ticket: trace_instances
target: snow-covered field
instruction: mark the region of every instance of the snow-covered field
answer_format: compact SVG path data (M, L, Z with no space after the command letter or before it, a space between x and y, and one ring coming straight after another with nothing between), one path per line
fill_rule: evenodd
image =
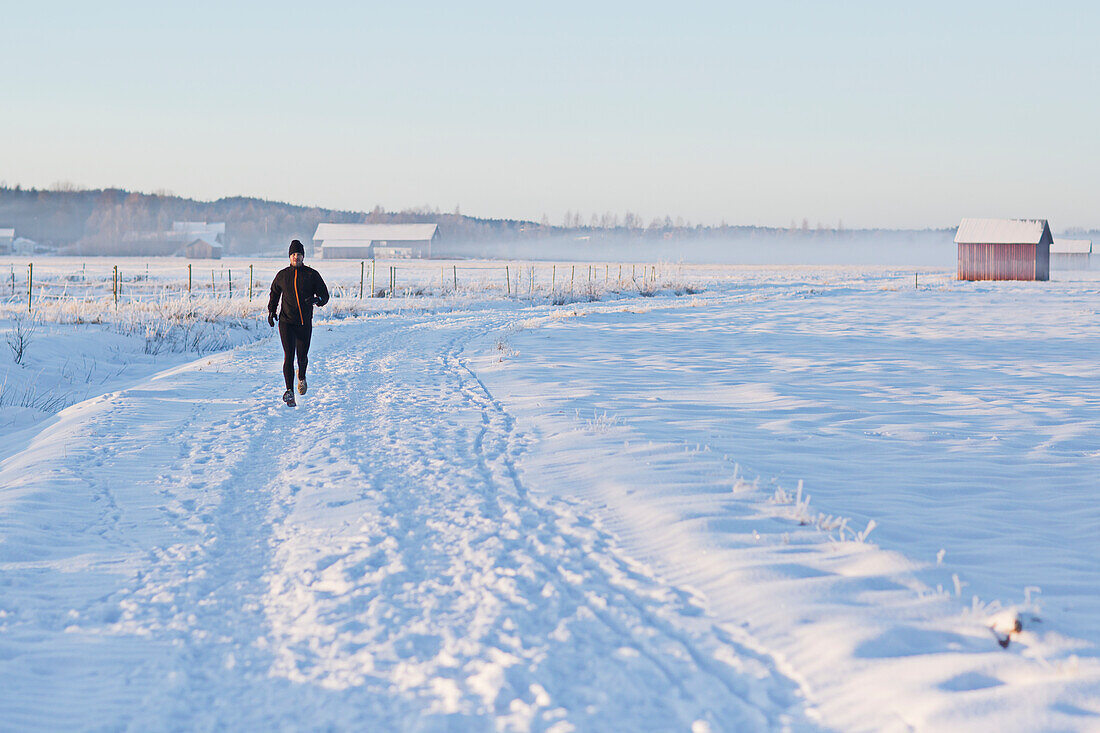
M1092 273L1057 273L1050 283L957 283L944 274L880 268L665 268L653 287L621 287L612 264L565 298L561 282L538 289L548 265L526 265L533 278L447 289L445 268L422 273L397 297L358 300L358 263L344 263L330 279L348 288L315 329L309 392L292 411L278 403L280 353L259 319L264 300L194 295L192 313L178 311L174 293L124 302L43 300L22 367L4 358L3 383L40 397L17 413L0 396L0 728L27 729L812 730L1100 730L1100 506L1095 497L1100 456L1096 305L1100 282ZM164 334L144 332L160 312L208 335L158 350ZM3 312L9 337L18 307L14 296Z

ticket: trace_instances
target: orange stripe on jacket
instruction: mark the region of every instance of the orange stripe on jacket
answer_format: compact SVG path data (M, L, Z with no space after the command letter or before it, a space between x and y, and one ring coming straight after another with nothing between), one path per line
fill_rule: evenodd
M301 323L304 327L304 314L301 308L300 301L298 294L297 287L297 274L298 268L294 268L294 291L297 304L298 305Z

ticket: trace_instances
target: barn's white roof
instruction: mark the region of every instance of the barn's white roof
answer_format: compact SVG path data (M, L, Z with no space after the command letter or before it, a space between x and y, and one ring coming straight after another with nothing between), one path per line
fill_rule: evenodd
M1050 248L1051 254L1091 254L1092 244L1091 240L1069 239L1055 238Z
M197 233L212 233L225 234L225 222L202 222L174 221L172 227L173 231L180 232Z
M958 244L1039 244L1048 228L1047 220L1035 219L987 219L967 218L962 220L954 240Z
M313 237L314 241L335 244L357 242L384 241L410 241L432 240L439 226L435 224L353 224L319 223Z
M0 228L0 238L10 238L14 239L15 233L14 228Z

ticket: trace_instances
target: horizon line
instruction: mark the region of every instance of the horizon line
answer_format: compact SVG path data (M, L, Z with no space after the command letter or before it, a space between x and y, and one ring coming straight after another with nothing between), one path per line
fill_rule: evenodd
M593 212L587 217L582 216L581 209L567 209L566 213L581 217L581 223L570 225L540 221L532 218L514 217L479 216L462 212L459 204L450 212L428 204L400 209L387 209L378 203L371 209L344 209L309 203L299 203L252 194L238 193L211 198L183 195L165 187L147 191L112 185L90 187L66 181L58 181L42 187L0 181L0 191L72 194L116 191L127 194L177 199L202 204L210 204L233 199L248 199L274 204L339 213L358 214L369 216L379 209L385 215L454 216L480 221L511 222L563 230L644 230L658 228L651 226L655 221L662 220L670 222L660 228L685 229L759 229L811 234L815 232L900 232L945 231L958 228L957 224L941 226L927 225L923 227L885 226L844 226L842 218L838 218L836 225L827 225L818 220L812 224L803 216L800 222L792 218L790 225L730 223L723 218L719 224L693 223L682 216L667 214L662 217L653 217L649 224L603 226L583 223L584 219L599 215L625 216L642 216L628 209L621 213L608 210L600 214ZM1069 233L1084 233L1100 231L1090 227L1073 225L1051 229ZM1011 217L1023 219L1034 219L1043 217Z

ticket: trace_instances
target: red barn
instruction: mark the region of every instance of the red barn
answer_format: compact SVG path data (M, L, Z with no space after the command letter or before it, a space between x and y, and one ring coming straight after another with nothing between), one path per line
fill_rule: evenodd
M958 262L957 279L962 280L1049 280L1050 249L1053 239L1047 220L973 219L962 219L954 241L958 247Z

